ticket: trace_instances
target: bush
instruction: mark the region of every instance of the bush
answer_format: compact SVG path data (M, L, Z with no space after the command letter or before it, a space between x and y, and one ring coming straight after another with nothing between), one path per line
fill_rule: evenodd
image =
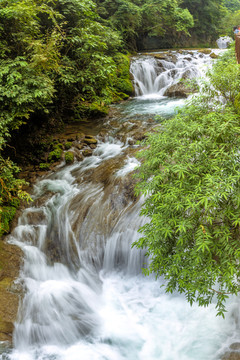
M155 133L149 136L145 144L147 148L139 154L143 162L138 176L140 180L136 190L147 196L142 212L143 216L148 216L150 221L140 229L144 236L134 245L141 248L147 248L147 253L151 260L149 271L164 277L167 292L178 291L185 294L189 302L197 301L200 306L209 305L216 294L218 314L224 315L225 308L224 303L229 294L237 294L239 290L240 270L239 266L240 252L240 158L239 154L240 142L240 118L233 104L240 87L240 69L234 65L224 67L227 58L226 54L213 68L210 75L211 83L205 87L205 93L184 109L174 118L163 122ZM217 100L223 98L228 102L224 105ZM227 57L231 65L232 52Z

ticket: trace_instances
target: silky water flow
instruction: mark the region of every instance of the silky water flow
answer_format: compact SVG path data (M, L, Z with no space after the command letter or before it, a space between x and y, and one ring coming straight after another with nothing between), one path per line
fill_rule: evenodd
M25 294L20 306L14 334L14 348L0 354L0 360L183 360L219 359L221 355L239 336L239 301L236 297L229 300L228 311L225 320L216 316L215 303L207 308L201 308L196 305L190 306L183 295L176 294L168 295L164 293L161 279L156 280L154 276L145 277L142 272L148 261L143 250L134 249L130 245L140 237L138 230L148 219L138 215L144 199L134 197L132 189L132 172L138 162L129 150L137 145L129 145L129 137L121 141L111 135L100 141L92 156L70 166L60 165L57 171L38 181L34 188L33 205L24 211L8 241L17 244L24 252L24 264L18 281L23 287ZM134 60L131 68L135 81L138 96L136 100L145 95L153 94L154 102L157 94L164 97L162 88L175 81L177 74L176 66L183 71L189 70L190 60L184 60L181 54L176 64L162 59L161 74L158 74L155 59L150 56L140 57ZM193 72L197 72L196 58L205 63L208 59L197 54L192 61L194 67ZM170 113L175 99L168 99ZM135 112L143 113L141 105L138 109L135 103ZM119 108L123 111L123 119L128 110Z

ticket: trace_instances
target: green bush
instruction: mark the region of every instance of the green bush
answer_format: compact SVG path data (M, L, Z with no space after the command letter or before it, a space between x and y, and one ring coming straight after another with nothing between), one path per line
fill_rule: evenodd
M240 144L240 117L234 106L234 100L240 90L240 67L232 61L234 54L230 52L219 59L210 73L210 84L205 86L204 94L181 111L177 116L162 123L156 132L149 136L145 144L146 148L138 154L143 161L139 170L137 190L147 196L141 214L147 216L149 221L141 230L143 237L134 245L147 249L147 254L151 260L148 272L153 272L158 276L164 276L166 292L178 291L185 294L187 299L191 304L195 301L202 306L208 305L216 295L218 315L224 315L225 307L224 303L229 294L235 294L239 292L240 269L239 265L240 251L240 160L239 152ZM224 106L221 101L223 97L228 102Z

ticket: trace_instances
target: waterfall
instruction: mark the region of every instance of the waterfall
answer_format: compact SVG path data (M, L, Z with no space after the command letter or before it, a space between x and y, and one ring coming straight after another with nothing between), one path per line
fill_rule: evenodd
M165 294L162 287L163 281L152 276L145 277L141 270L149 264L143 250L132 248L131 244L139 239L138 229L149 220L139 215L144 198L135 196L133 191L134 183L132 172L139 163L134 155L138 145L132 143L134 137L139 138L139 129L144 126L144 132L154 126L151 120L144 119L142 126L139 120L119 121L107 120L102 132L107 135L98 134L98 144L92 156L68 166L61 164L55 172L38 181L35 185L33 195L33 204L23 212L16 227L9 237L8 241L19 246L24 254L24 264L18 281L22 284L24 291L14 332L14 348L0 355L0 360L168 360L172 359L187 360L217 359L239 335L238 322L232 325L233 317L237 318L239 305L236 299L229 301L229 311L225 320L215 317L215 303L206 308L200 308L196 305L190 306L183 295L176 294ZM145 91L160 91L170 80L165 71L176 75L176 63L181 74L189 70L182 55L173 65L168 60L160 60L165 70L158 73L156 59L145 57L142 61L134 60L132 66L133 75L143 84ZM147 66L146 78L143 70Z
M226 49L229 45L229 44L233 42L233 39L231 37L227 36L222 36L224 37L221 37L216 41L219 48L222 49Z
M196 51L182 51L181 53L177 52L159 53L154 54L151 56L137 57L133 58L130 70L132 74L136 97L144 95L151 96L157 95L161 97L165 95L167 89L176 84L181 80L186 80L199 79L205 76L206 68L212 60L210 56L211 51L207 54Z

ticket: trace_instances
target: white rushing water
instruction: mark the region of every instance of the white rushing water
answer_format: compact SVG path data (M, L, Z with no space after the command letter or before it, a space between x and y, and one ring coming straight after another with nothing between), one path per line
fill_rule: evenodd
M137 229L148 220L138 216L143 199L135 201L128 197L127 190L124 186L126 178L138 163L136 159L126 153L125 160L116 167L107 182L102 180L107 169L108 162L116 162L127 150L127 146L119 141L111 139L112 141L100 142L91 157L67 167L60 167L57 172L38 182L35 187L34 206L25 210L9 239L13 243L18 245L24 252L25 260L19 281L26 290L19 312L14 334L14 349L0 355L0 360L174 360L217 360L239 336L239 300L235 298L229 299L228 310L225 320L216 317L215 303L207 308L200 308L196 305L190 306L184 296L177 294L165 295L161 279L143 276L141 269L146 266L147 261L142 250L130 247L140 236Z
M144 96L144 98L157 98L161 99L165 94L166 90L171 86L177 83L181 79L188 79L190 80L197 79L198 82L205 77L206 70L211 61L209 54L205 54L194 51L183 51L182 53L174 52L163 54L160 53L160 58L158 52L155 56L145 56L144 59L137 57L131 62L131 71L133 75L136 92L136 96Z

